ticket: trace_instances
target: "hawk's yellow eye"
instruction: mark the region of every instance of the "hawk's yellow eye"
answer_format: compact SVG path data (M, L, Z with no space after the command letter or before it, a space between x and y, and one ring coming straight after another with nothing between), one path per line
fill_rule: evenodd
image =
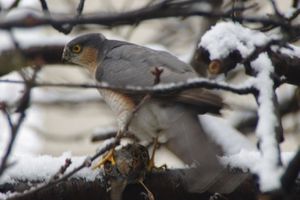
M75 53L79 53L81 50L81 46L77 44L78 45L74 45L72 48L72 52Z

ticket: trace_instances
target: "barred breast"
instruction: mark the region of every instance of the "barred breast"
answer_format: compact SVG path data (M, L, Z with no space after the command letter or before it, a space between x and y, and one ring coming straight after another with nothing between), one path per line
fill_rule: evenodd
M123 128L125 125L133 110L135 106L134 102L127 96L118 92L107 89L99 89L99 91L102 96L104 100L109 106L112 110L116 117L119 128Z

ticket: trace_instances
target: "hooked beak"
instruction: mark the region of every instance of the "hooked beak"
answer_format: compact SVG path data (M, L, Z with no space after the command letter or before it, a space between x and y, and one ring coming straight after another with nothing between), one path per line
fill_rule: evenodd
M65 47L63 51L62 58L63 63L65 63L70 62L71 56L69 49L70 48Z

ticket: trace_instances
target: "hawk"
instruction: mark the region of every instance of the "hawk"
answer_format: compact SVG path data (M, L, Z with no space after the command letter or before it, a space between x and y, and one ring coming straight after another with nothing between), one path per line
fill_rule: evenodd
M140 140L151 140L156 137L164 137L167 141L165 146L187 164L196 163L201 169L196 179L192 181L197 191L206 190L210 185L214 184L224 169L219 163L216 157L217 151L215 145L211 143L203 131L199 122L198 115L209 112L218 113L223 105L222 99L217 95L205 89L198 88L196 89L188 89L183 91L154 95L149 99L140 107L132 118L128 128L129 132L134 133ZM105 82L112 86L118 87L133 86L140 87L153 86L154 84L175 83L197 77L197 74L191 66L183 62L168 52L155 50L124 41L112 40L106 39L101 33L91 33L77 37L66 44L63 53L63 59L70 62L86 68L97 82ZM100 93L115 115L118 123L119 129L123 130L132 113L145 94L130 92L125 92L108 89L99 89ZM153 74L154 70L160 72L158 79Z

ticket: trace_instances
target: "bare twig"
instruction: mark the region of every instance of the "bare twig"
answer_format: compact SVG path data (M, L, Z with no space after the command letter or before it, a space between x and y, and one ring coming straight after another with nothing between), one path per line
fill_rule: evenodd
M11 10L17 7L18 7L18 6L21 1L22 0L16 0L9 6L10 7L6 9L9 10Z
M71 159L67 158L66 160L65 158L65 163L63 164L57 172L58 173L56 173L51 177L49 182L53 182L52 181L57 179L62 175L63 175L68 168L72 163Z
M7 163L9 156L11 152L20 127L24 120L26 115L25 113L27 109L29 106L29 101L32 87L34 86L30 83L33 83L35 80L38 72L40 68L36 67L32 76L30 80L25 81L25 90L20 100L21 100L17 108L16 112L19 112L19 116L14 124L10 116L10 115L6 109L2 109L7 118L9 126L10 126L10 139L1 161L0 172L0 176L2 175L6 168Z
M270 0L272 7L276 16L280 18L282 20L286 19L285 18L281 13L279 10L277 5L275 1L274 0Z
M116 130L114 131L108 132L104 134L96 134L92 136L91 141L94 142L103 141L107 139L113 138L117 136L117 132ZM123 138L133 139L131 140L135 141L139 141L139 139L133 134L129 132L127 132L123 135Z
M52 23L53 28L54 28L60 32L64 33L65 34L69 34L72 30L74 26L74 25L67 23L63 24L59 24L61 25L53 24ZM46 0L40 0L41 5L42 9L46 16L47 17L51 19L52 18ZM77 11L75 17L73 18L78 19L82 13L84 7L85 1L86 0L80 0L80 1L76 10Z

